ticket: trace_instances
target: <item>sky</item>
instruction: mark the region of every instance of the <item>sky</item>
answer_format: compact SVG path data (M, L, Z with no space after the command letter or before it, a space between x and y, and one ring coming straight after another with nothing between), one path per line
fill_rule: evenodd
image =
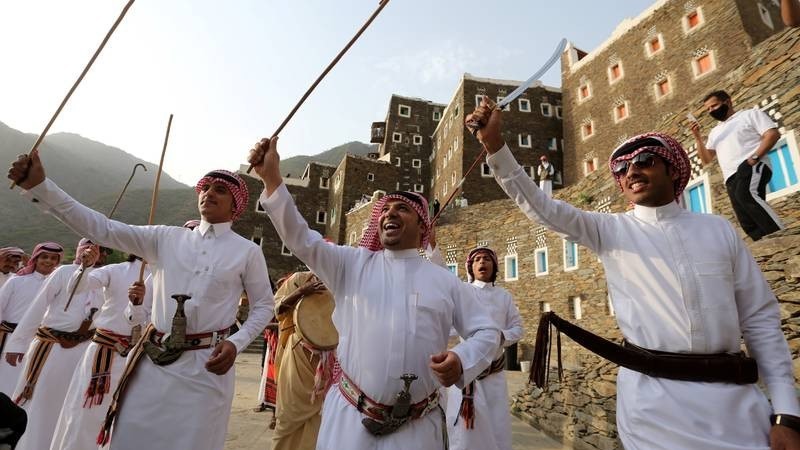
M270 136L315 79L377 8L377 0L137 0L49 132L70 132L120 148L147 161L158 163L169 114L174 114L164 171L190 186L205 173L215 168L237 169L256 140ZM301 154L314 154L353 140L368 142L371 122L384 120L392 93L448 104L463 73L489 78L525 80L545 62L562 36L588 52L605 41L624 18L637 16L654 2L649 0L493 0L392 0L315 90L280 135L279 152L283 158ZM126 0L27 0L0 2L0 40L3 49L0 76L0 122L38 136L124 6ZM560 87L560 71L558 63L542 78L546 85Z

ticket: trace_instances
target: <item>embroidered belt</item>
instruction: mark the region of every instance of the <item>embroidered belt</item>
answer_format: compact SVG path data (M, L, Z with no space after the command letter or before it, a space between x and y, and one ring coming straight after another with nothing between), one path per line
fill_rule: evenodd
M84 402L83 407L88 408L101 405L105 395L110 391L111 379L111 372L116 353L123 357L126 356L131 347L129 335L120 335L106 329L97 328L91 340L98 344L95 354L91 370L91 374L89 383L84 395Z
M379 422L383 422L390 416L392 405L388 405L382 404L370 398L342 371L339 381L339 389L347 401L353 405L359 412L372 419ZM421 401L410 405L408 420L418 419L439 406L439 391L436 390Z
M466 429L474 429L474 422L476 413L474 403L475 382L484 379L493 374L498 373L504 370L506 359L505 351L501 356L492 362L490 366L482 372L462 390L462 401L459 410L459 414L456 418L454 425L458 423L458 418L462 416Z
M211 332L207 332L195 334L187 334L185 337L186 347L182 350L196 350L214 347L231 335L230 331L230 327L224 329ZM149 340L155 345L162 346L162 341L165 333L156 331L156 332L152 334Z
M14 331L18 324L5 321L0 321L0 355L2 355L5 343L8 339L10 334Z
M120 335L110 330L98 328L92 337L92 341L96 343L101 347L108 348L118 353L122 356L126 356L132 346L131 337L130 335Z
M36 336L42 339L47 339L51 338L62 347L68 349L76 346L91 339L96 330L92 329L85 331L67 332L54 329L41 327L37 331ZM43 329L47 331L47 333L43 333Z

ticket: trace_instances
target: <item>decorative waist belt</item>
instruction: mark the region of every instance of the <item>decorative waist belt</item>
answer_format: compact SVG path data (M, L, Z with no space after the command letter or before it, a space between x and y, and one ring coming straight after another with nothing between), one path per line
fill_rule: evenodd
M126 388L141 358L145 353L157 365L168 365L175 361L185 351L210 348L225 340L230 334L230 327L223 330L194 334L188 334L176 340L172 340L172 334L163 340L165 333L157 331L151 322L145 330L141 338L130 351L127 363L116 389L102 428L97 440L97 445L107 445L111 438L111 430L114 421L119 413Z
M356 409L367 417L364 421L370 419L376 423L381 425L385 424L393 429L376 433L375 430L362 421L370 432L377 435L389 434L408 421L418 419L439 406L439 393L437 389L424 399L416 403L405 405L408 409L398 416L398 407L400 402L394 405L386 405L369 398L342 370L339 382L339 390L347 401L353 405Z
M664 352L646 349L626 342L621 345L616 344L562 319L552 312L542 314L538 328L530 380L540 387L545 389L549 373L550 327L554 326L557 331L558 370L560 379L562 375L560 332L565 334L583 347L604 358L621 366L650 376L685 381L749 384L754 383L758 380L758 371L756 361L742 353L696 354Z
M0 321L0 355L2 355L5 344L10 334L14 331L18 324L5 321Z
M98 344L91 369L90 381L84 396L84 408L101 405L106 394L110 391L111 379L111 372L116 353L123 357L125 357L130 349L130 336L117 334L109 330L97 328L91 340Z
M494 373L498 373L504 370L506 359L505 351L499 358L493 361L489 367L482 372L462 390L462 401L460 406L459 413L454 424L457 424L459 416L463 418L466 429L474 429L475 411L474 402L475 382L486 378Z
M39 327L36 333L36 340L34 345L28 356L29 360L25 374L25 384L20 394L15 398L15 402L19 405L23 405L32 398L36 384L54 343L58 343L63 348L67 349L72 348L83 342L91 338L91 334L84 332L66 332L45 327Z

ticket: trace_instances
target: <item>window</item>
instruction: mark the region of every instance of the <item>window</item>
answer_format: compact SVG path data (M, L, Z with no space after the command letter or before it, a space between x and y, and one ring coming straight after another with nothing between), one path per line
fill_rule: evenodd
M422 184L414 184L414 192L421 193L425 192L424 191L424 185Z
M548 251L546 246L541 248L537 248L534 252L535 270L535 276L542 276L548 274Z
M412 167L415 168L421 168L421 159L412 159Z
M328 177L320 177L319 187L322 189L329 189L329 187L330 181Z
M566 240L563 240L564 268L565 272L568 271L576 270L579 264L578 253L578 248L577 243Z
M441 119L441 112L438 110L434 110L433 113L433 120L436 121L440 121Z
M660 32L658 35L653 37L649 39L645 42L645 52L647 57L651 57L662 51L664 47L662 34L661 36Z
M281 255L288 256L292 256L292 254L290 250L283 244L282 243L281 254Z
M475 96L475 103L476 107L480 106L482 100L484 96L480 94L479 94Z
M767 154L771 164L773 173L770 181L767 187L767 198L769 199L782 196L800 190L800 184L798 181L798 172L800 172L800 158L797 145L795 131L791 130L778 141L775 146Z
M458 264L453 263L451 264L447 264L447 268L455 275L458 276Z
M357 233L354 231L353 230L350 234L349 241L349 245L351 245L351 246L355 244L357 240Z
M373 173L368 173L367 176L367 181L374 181L374 177L375 178Z
M559 150L558 149L558 142L557 138L553 137L548 139L548 150L555 151Z
M625 119L629 116L629 109L627 101L623 103L614 107L614 113L613 111L614 119L615 123L619 122Z
M583 101L589 99L592 95L591 85L587 82L583 83L585 84L581 84L578 90L578 97L580 101Z
M522 168L523 170L530 178L535 179L535 168L532 166L523 165Z
M457 181L457 177L455 171L451 173L451 186L455 186Z
M401 158L397 157L395 159L395 166L400 167L401 165Z
M687 13L682 19L682 24L685 35L686 34L695 30L701 26L704 22L704 18L703 16L702 9L699 7L694 10Z
M622 66L622 62L617 62L608 67L608 72L609 84L613 84L620 80L624 75Z
M669 77L659 81L654 84L654 88L655 94L656 99L661 99L665 97L670 94L672 89Z
M262 205L261 205L260 201L256 201L255 207L255 211L258 213L265 214L266 212Z
M423 139L421 135L414 135L413 138L413 144L416 145L422 145L423 141Z
M532 147L531 142L531 136L530 134L522 135L524 134L520 134L518 135L519 147L527 148L531 148Z
M548 103L541 103L540 105L540 109L543 116L547 117L551 117L552 115L552 109L550 104Z
M598 165L598 159L596 158L592 158L594 159L590 159L584 160L583 164L584 168L584 176L588 175L592 173L597 169Z
M704 173L703 175L692 180L688 183L683 193L683 197L684 205L686 209L696 213L711 213L711 203L708 174Z
M558 119L561 119L562 117L562 106L559 105L555 107L555 114Z
M453 145L453 149L454 151L458 151L458 147L459 143L458 137L457 135L454 139Z
M505 281L513 281L518 279L517 255L508 255L504 257L505 261Z
M770 29L774 29L774 25L768 9L761 3L757 4L761 19L765 25L767 25Z
M540 302L540 312L543 313L549 312L552 310L549 302Z
M398 115L401 117L411 118L411 107L406 105L399 105L398 108Z
M260 247L262 246L262 241L263 241L261 236L253 236L251 240L257 245Z
M716 65L713 51L709 51L709 52L703 55L696 58L692 60L692 66L693 72L695 79L699 78L715 70L716 69Z
M518 101L519 111L524 112L529 112L531 111L531 107L530 102L528 99L520 98Z
M392 142L398 143L402 142L402 134L399 132L393 132L392 135Z
M582 139L585 140L593 135L594 133L593 121L589 121L581 125L581 131Z
M509 105L505 105L502 109L504 111L510 111L510 103ZM496 101L499 103L504 99L504 97L498 96Z
M490 167L487 163L482 163L481 166L481 173L482 177L484 177L489 178L494 176Z
M319 224L325 224L327 220L327 215L326 211L317 211L316 223Z
M332 208L330 212L331 222L332 225L336 223L336 209L334 208Z
M580 320L582 317L582 312L581 299L579 296L571 297L573 318L576 320Z

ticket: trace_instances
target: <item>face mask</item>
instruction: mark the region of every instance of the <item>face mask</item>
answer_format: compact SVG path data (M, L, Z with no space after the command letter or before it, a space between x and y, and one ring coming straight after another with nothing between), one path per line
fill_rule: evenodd
M715 119L719 121L724 121L728 113L729 109L728 105L723 103L718 108L708 113Z

